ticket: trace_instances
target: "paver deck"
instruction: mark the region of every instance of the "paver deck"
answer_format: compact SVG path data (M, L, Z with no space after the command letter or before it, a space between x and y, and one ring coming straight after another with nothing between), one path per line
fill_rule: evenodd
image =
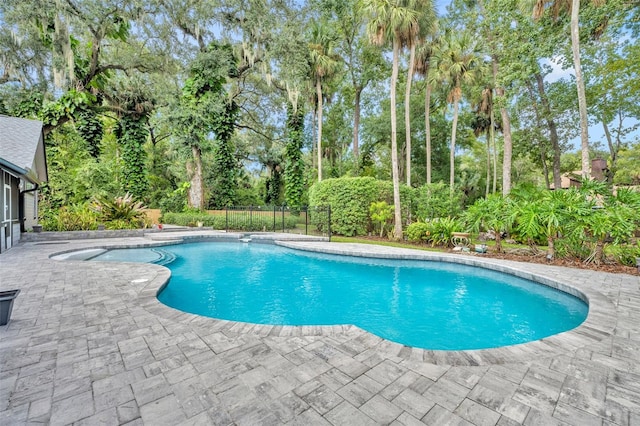
M391 343L350 325L331 327L278 327L222 321L179 312L159 303L154 295L170 276L167 269L156 265L50 260L53 253L93 247L164 244L162 234L147 238L136 238L23 243L0 255L0 290L21 288L9 325L0 327L0 424L157 425L359 425L380 424L403 425L640 425L640 276L600 273L591 271L376 246L311 242L285 242L289 247L361 256L396 257L476 263L562 287L589 300L590 312L586 322L575 330L528 344L482 351L426 351ZM187 236L172 232L174 239Z

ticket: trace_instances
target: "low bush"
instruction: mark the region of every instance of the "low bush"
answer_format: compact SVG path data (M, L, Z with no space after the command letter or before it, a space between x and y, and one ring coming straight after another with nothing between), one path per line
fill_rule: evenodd
M444 246L446 247L450 245L453 233L460 231L460 223L455 219L447 217L445 218L437 218L423 222L417 222L410 225L409 226L406 231L407 240L414 242L424 242L429 243L433 246Z
M410 224L406 230L406 235L408 240L412 242L424 242L428 241L429 236L431 232L431 227L429 223L423 222L416 222L411 224Z
M40 222L45 231L65 231L94 230L98 228L98 216L95 212L91 210L88 203L60 207L59 210L49 211L47 215L41 218Z
M223 229L260 232L261 231L274 231L274 220L272 215L250 214L246 211L246 215L238 215L237 211L227 220L226 214L212 214L201 212L196 213L192 212L184 213L163 213L162 222L182 226L188 226L192 227L197 226L200 222L204 226L216 229ZM299 220L299 216L290 214L284 216L284 229L291 229L295 228ZM275 231L282 230L283 223L281 217L276 217Z

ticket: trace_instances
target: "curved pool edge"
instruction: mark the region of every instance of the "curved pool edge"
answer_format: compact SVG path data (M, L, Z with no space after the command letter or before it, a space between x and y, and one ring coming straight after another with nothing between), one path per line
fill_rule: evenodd
M161 277L148 283L138 294L140 305L155 315L201 329L205 333L218 332L280 338L302 336L327 336L340 339L345 338L357 347L353 352L371 349L386 357L428 362L439 365L460 366L492 365L531 361L548 357L572 353L581 348L597 343L613 334L616 324L615 306L605 295L588 287L579 288L556 279L544 272L536 273L508 265L519 263L459 254L439 253L389 247L347 243L273 241L276 244L293 249L331 254L392 259L403 259L448 262L480 267L510 274L559 289L582 299L590 306L586 320L576 328L532 342L489 349L453 351L429 350L402 345L382 338L353 325L323 326L278 326L247 323L217 319L183 312L165 305L158 300L157 296L170 279L170 271L165 267L153 265L166 271L166 278Z

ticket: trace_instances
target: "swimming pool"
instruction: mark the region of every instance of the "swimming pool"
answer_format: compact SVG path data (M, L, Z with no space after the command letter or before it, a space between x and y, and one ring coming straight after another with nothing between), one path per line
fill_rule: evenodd
M172 278L157 297L162 303L183 311L215 318L261 324L288 325L324 325L353 324L383 338L410 346L426 349L456 350L489 348L533 341L577 327L586 318L588 307L582 300L558 290L512 276L480 268L444 262L406 261L348 257L296 251L273 245L214 242L185 244L152 249L133 249L110 251L102 255L114 260L148 259L151 251L162 251L155 256L166 260L166 252L176 259L166 265L172 272Z

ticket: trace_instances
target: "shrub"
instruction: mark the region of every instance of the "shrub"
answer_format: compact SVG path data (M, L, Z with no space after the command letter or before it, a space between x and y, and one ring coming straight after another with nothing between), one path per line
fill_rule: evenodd
M249 213L240 215L236 212L228 218L225 213L213 214L202 212L189 212L185 213L164 213L162 219L163 222L182 226L195 226L200 222L205 226L217 229L226 229L235 230L260 232L264 230L271 231L274 229L274 219L272 214L255 214L249 215ZM285 215L284 220L284 229L295 229L300 216L290 215ZM276 217L276 230L282 230L282 217Z
M400 187L401 215L403 224L410 224L412 221L412 216L416 213L411 209L414 204L415 192L414 188L401 184ZM389 181L384 181L378 180L377 183L378 189L377 200L386 201L389 205L394 206L393 191L393 182Z
M433 246L438 245L449 246L451 243L452 234L460 230L460 224L456 219L449 217L442 218L436 218L429 222L431 227L430 234L427 241L430 241Z
M615 245L608 247L607 253L612 260L617 263L622 265L636 267L636 259L640 257L640 241L635 245Z
M51 211L42 220L43 229L50 231L66 231L93 230L97 229L98 223L98 217L96 213L90 209L87 203L65 206L56 211Z
M370 206L373 201L378 201L378 185L376 179L369 177L358 177L354 178L348 178L326 179L313 185L309 191L309 198L311 206L330 206L332 217L332 232L342 235L350 236L366 234L369 229L369 213L366 206ZM316 220L312 218L312 223L317 226Z
M379 224L380 232L380 237L382 237L384 233L385 226L389 220L393 219L394 213L394 207L389 205L388 205L386 201L382 201L378 202L373 202L370 206L369 212L372 221Z
M370 177L345 177L341 178L328 179L314 184L309 191L309 200L311 206L330 206L332 214L332 233L348 236L364 235L372 230L370 214L366 206L370 206L372 202L384 201L393 206L393 186L391 181L380 181ZM401 184L400 191L402 206L403 223L409 219L411 201L413 197L413 189ZM314 226L323 226L314 222L313 222Z
M463 192L457 191L451 194L449 186L442 183L433 183L435 184L424 185L414 190L415 194L414 198L415 214L422 220L432 219L442 217L456 217L461 214L463 206Z
M105 197L95 197L91 207L101 221L110 229L132 229L146 227L148 221L143 203L134 200L132 195L128 193L113 199ZM117 222L116 224L108 225L112 222Z
M412 242L421 242L429 240L431 231L431 227L429 223L423 222L416 222L409 225L406 231L406 235L408 240Z

